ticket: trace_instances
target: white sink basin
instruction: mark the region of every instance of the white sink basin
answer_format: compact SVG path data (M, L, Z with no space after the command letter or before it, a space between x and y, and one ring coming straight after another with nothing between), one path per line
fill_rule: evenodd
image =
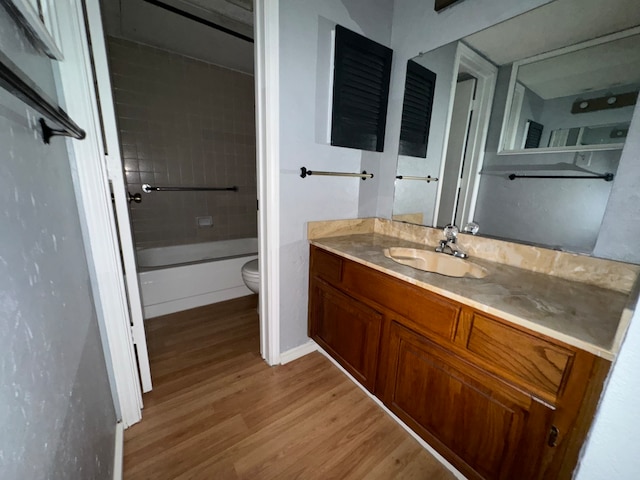
M384 255L394 261L401 264L425 271L452 277L459 277L482 278L486 276L488 272L482 267L474 263L467 260L454 257L449 255L428 250L397 247L392 247L384 249Z

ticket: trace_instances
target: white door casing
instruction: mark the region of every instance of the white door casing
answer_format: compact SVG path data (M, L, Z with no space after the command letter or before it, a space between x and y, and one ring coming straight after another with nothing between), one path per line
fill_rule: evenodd
M466 147L474 100L475 78L456 83L450 127L450 131L446 153L444 171L440 179L441 185L440 192L440 207L438 211L438 221L436 226L444 226L455 223L456 206L459 200L459 193L461 186L461 176L466 154Z
M130 224L127 195L120 152L120 145L106 51L105 39L98 0L86 0L87 19L92 51L103 126L107 153L105 157L108 177L112 186L121 251L125 277L125 284L128 296L132 335L135 347L140 378L143 392L149 392L152 387L140 290L133 241Z
M477 80L474 107L474 113L469 130L464 175L461 182L460 197L458 203L458 210L461 226L473 220L480 180L480 172L483 164L485 147L498 68L460 41L457 48L452 85L452 91L455 91L458 73L463 71L471 74ZM449 111L445 131L444 151L442 157L446 159L454 97L452 94L450 101ZM434 212L433 225L437 224L437 216L440 206L442 184L439 184ZM445 162L441 162L440 177L444 175Z
M82 5L80 0L56 3L48 12L59 27L57 31L60 46L64 53L64 61L59 63L58 85L68 113L86 132L85 140L67 140L71 166L81 222L96 309L106 350L105 357L112 387L115 391L116 410L124 425L129 426L141 420L142 397L132 338L130 318L122 271L115 220L112 208L101 134ZM97 0L87 0L92 8L99 8Z
M280 364L280 326L279 322L280 300L279 253L280 249L279 192L279 35L279 0L255 0L254 34L255 42L255 81L258 195L259 206L258 217L260 290L260 335L261 355L269 365Z
M65 44L74 45L77 52L73 70L67 65L62 70L62 86L68 94L67 110L87 131L87 139L82 142L73 142L74 161L81 158L83 168L78 168L79 200L83 226L87 231L88 258L95 278L96 306L106 328L108 348L107 363L116 384L118 404L124 426L128 427L141 419L142 398L133 338L145 340L143 327L141 333L132 332L118 247L117 231L110 198L109 177L113 176L116 203L124 207L124 180L120 177L120 188L115 188L121 171L113 102L105 102L105 97L111 100L111 92L106 59L99 0L85 0L88 27L92 40L104 119L109 115L112 120L110 127L105 121L105 134L109 151L118 157L118 163L112 158L107 166L100 135L100 125L90 65L89 48L82 16L81 1L62 2L59 9L60 29L65 32ZM257 157L259 213L261 290L260 301L261 355L270 366L280 363L279 312L279 123L278 28L279 0L257 0L255 17L256 59L256 105L258 152ZM125 230L130 233L128 223Z

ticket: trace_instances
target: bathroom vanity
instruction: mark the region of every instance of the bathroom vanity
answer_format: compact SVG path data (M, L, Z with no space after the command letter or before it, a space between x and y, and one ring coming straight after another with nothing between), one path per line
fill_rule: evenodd
M310 230L309 336L406 424L469 478L570 478L597 404L603 383L631 312L628 307L629 292L613 290L474 257L470 259L488 272L485 278L452 278L407 267L385 257L384 250L391 247L432 248L420 243L362 228L360 233L315 238ZM637 276L637 268L623 269L613 274L614 278ZM608 262L605 270L618 267L614 262ZM387 222L387 229L398 222Z

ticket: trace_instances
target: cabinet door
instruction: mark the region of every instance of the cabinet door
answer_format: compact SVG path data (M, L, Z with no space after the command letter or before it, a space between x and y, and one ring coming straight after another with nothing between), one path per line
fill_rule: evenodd
M551 422L553 410L517 389L475 367L398 323L392 322L390 330L390 344L389 367L384 399L389 408L470 478L511 479L535 478L539 462Z
M375 384L382 315L369 307L333 288L324 282L316 278L312 278L310 292L309 326L310 336L362 384L372 392Z

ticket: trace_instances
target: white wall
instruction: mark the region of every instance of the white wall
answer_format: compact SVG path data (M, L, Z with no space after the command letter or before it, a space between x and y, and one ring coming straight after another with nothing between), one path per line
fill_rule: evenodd
M280 311L281 351L286 351L307 341L308 258L309 249L306 237L306 222L316 220L358 217L359 188L364 184L376 181L342 177L300 177L300 168L304 166L312 170L358 172L364 154L358 150L330 146L327 141L329 101L331 30L336 23L384 45L389 45L391 34L392 2L381 0L327 0L320 2L312 0L280 0L280 7L280 266ZM371 153L368 157L380 157L380 153Z
M637 479L640 474L640 438L637 428L640 423L640 410L637 405L640 397L640 376L637 369L640 364L640 310L636 309L631 325L628 331L620 353L614 365L593 425L577 471L576 480L598 480L605 479L628 480Z
M640 152L640 103L637 103L624 147L622 153L617 173L594 251L595 256L634 263L640 263L640 213L640 163L638 159Z
M41 115L3 89L0 94L0 213L2 220L0 231L0 426L0 475L3 480L82 478L108 479L112 477L116 418L92 292L66 142L63 137L53 137L49 146L43 143L37 120ZM34 49L21 30L0 6L0 50L21 68L36 85L56 99L56 64Z

